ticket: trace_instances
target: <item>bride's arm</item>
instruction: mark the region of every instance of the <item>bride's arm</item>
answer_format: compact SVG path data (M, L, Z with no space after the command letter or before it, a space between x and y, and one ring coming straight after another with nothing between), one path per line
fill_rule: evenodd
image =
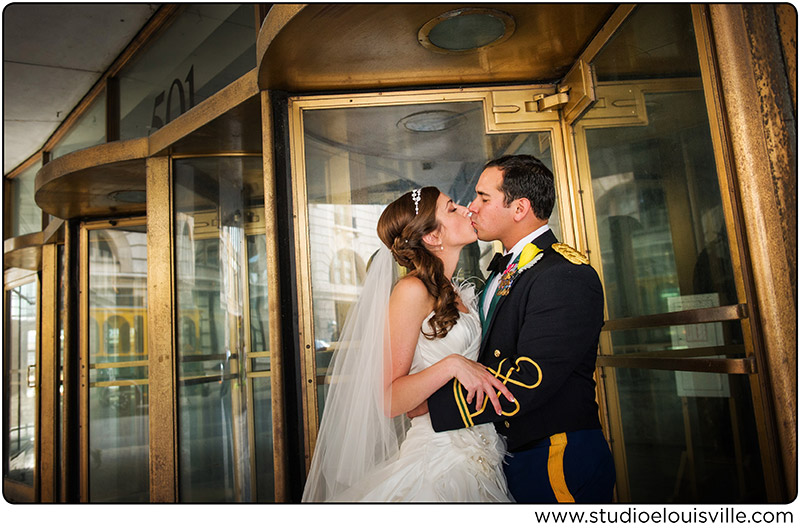
M482 403L484 394L489 397L498 413L501 411L496 392L501 391L509 400L513 400L510 391L481 365L458 354L449 355L435 364L413 375L409 375L411 365L423 322L433 309L433 302L424 285L418 278L408 277L399 282L392 293L389 304L390 340L390 370L387 374L389 407L385 412L392 417L403 414L417 407L444 384L455 378L468 390L467 403L477 396L477 403Z

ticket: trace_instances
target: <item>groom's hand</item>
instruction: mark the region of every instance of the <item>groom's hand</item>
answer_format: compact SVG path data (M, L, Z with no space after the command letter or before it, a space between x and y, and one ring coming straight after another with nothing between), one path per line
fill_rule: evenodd
M413 418L429 413L427 401L423 401L423 403L418 406L412 410L411 410L406 414L409 419L413 419Z

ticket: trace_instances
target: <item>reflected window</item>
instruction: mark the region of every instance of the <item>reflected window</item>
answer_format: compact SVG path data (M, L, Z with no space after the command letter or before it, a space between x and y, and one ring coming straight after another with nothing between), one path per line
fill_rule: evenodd
M600 257L593 265L601 267L609 320L737 304L732 264L693 25L690 5L642 4L634 12L595 60L598 103L576 122L576 141L588 160L579 170L590 175ZM746 376L699 372L646 369L609 368L608 400L619 408L619 420L612 420L610 436L620 441L613 446L619 461L624 459L627 482L631 501L647 503L727 503L763 501L765 493L749 382ZM637 354L665 358L730 358L744 356L741 322L735 321L639 328L608 333L610 348L602 350L605 355Z
M149 501L149 405L148 366L144 322L147 310L147 235L145 226L88 229L88 283L89 338L89 386L88 391L89 425L88 451L89 463L89 502L136 503Z
M37 299L38 287L37 282L33 281L6 291L4 333L7 347L4 347L4 369L5 373L3 398L4 414L4 451L3 474L6 479L29 486L34 487L34 473L36 465L36 367L37 345Z
M34 193L34 182L36 174L43 165L40 160L13 179L8 181L13 211L11 218L11 237L42 231L42 211L35 202Z
M303 112L305 167L314 331L314 343L319 409L324 409L324 375L348 312L357 299L366 275L366 265L381 245L376 231L377 221L386 205L411 189L432 185L446 193L457 203L466 205L474 199L477 180L486 162L505 154L532 154L552 169L553 163L549 132L486 134L482 101L449 101L439 103L317 109L309 108ZM494 251L491 243L477 242L462 250L456 277L482 285L486 267ZM550 219L553 231L560 237L559 215L557 205Z
M130 339L131 329L129 323L121 316L115 315L108 318L104 324L104 340L106 353L110 355L123 353L125 354L130 352Z
M349 250L341 250L336 253L331 267L330 280L332 283L346 285L357 285L362 284L366 275L366 270L363 261L360 257Z

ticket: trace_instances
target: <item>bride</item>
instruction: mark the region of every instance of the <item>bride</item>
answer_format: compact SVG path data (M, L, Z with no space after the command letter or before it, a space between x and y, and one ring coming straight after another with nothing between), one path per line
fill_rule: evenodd
M505 446L491 423L455 431L433 432L426 406L427 397L454 377L468 390L467 402L479 409L487 400L500 413L499 395L514 400L508 389L476 362L481 338L481 327L472 285L453 285L452 278L462 247L477 240L465 207L457 205L436 187L424 187L405 194L388 206L379 219L377 232L384 244L373 259L359 300L347 320L329 370L331 383L302 500L306 502L480 502L511 501L502 468ZM409 271L401 280L393 277L396 268L392 258Z

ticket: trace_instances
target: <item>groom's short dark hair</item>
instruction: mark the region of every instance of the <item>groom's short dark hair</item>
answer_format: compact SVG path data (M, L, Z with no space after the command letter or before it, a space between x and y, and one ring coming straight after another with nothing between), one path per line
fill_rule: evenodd
M516 155L508 155L492 160L486 164L484 168L497 167L503 171L503 181L501 188L504 194L504 205L508 206L512 201L523 197L528 199L537 218L544 220L549 219L555 204L555 190L553 174L540 160L530 155L518 154Z

